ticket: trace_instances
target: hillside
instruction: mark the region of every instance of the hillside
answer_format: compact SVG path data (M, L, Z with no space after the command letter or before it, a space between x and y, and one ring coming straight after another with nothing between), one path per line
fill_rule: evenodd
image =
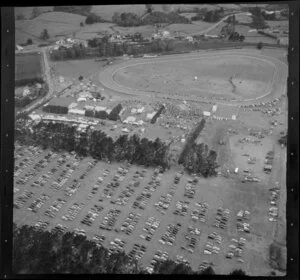
M56 40L55 36L71 34L76 31L80 28L80 22L84 21L86 17L82 16L68 13L58 12L51 12L40 15L36 18L32 20L17 20L15 24L16 33L15 34L15 39L17 44L24 43L29 37L35 42L41 42L38 38L43 30L47 28L51 40Z

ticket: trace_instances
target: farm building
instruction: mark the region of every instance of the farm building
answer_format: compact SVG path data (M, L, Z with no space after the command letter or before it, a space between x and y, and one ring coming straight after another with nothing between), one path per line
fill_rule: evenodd
M212 110L212 112L216 112L217 110L217 105L213 105Z
M207 111L203 111L203 116L211 116L211 112Z
M85 110L78 109L74 108L75 109L71 109L67 112L69 112L69 114L81 115L85 115Z
M67 114L69 110L70 106L73 102L72 103L72 99L68 98L52 98L48 103L43 106L43 111L51 113L62 114Z

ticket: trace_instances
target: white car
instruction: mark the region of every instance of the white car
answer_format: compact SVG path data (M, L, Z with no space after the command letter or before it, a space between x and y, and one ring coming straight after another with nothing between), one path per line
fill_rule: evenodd
M209 255L211 255L211 252L207 250L204 250L204 254Z

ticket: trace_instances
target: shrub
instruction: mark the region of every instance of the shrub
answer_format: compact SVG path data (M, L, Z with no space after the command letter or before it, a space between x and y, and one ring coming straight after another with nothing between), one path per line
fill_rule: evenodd
M48 30L46 29L44 29L41 34L40 37L40 39L44 40L48 40L49 38Z
M85 23L88 24L93 24L99 22L104 22L102 18L93 13L90 13L85 20Z
M260 49L259 50L263 48L263 43L261 42L259 42L256 47L258 48L256 49Z

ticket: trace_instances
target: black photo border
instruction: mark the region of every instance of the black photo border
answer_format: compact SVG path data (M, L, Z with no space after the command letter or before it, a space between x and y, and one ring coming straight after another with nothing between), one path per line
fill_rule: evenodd
M13 199L14 145L14 89L15 57L15 28L14 7L1 7L1 151L0 155L1 165L0 208L0 278L5 279L17 278L20 279L42 278L46 279L75 278L83 278L87 279L103 277L116 279L124 276L120 275L17 275L12 272ZM289 66L288 91L288 133L287 156L287 205L286 209L287 227L287 274L283 277L273 277L277 279L299 279L299 170L299 54L299 9L300 5L299 1L265 1L256 3L284 3L289 4L289 36L288 59ZM226 275L199 276L196 278L213 278L240 279L245 277L237 277ZM256 277L246 276L247 279L255 278L258 279L272 279L272 277ZM241 1L237 2L229 1L219 1L214 4L223 3L244 3ZM128 1L122 4L145 4L134 1ZM210 4L208 0L204 2L200 1L195 2L191 1L189 4L205 3ZM121 4L115 1L108 3L99 3L99 5L116 4ZM46 6L44 5L27 3L26 6ZM162 277L173 278L178 278L174 275L165 275ZM146 277L147 275L130 275L130 277ZM184 3L184 1L172 1L172 3ZM159 3L151 1L152 4L163 4L168 2ZM68 2L64 5L72 5L77 4ZM25 6L22 4L16 4L15 6ZM245 4L253 1L245 1ZM160 275L154 276L160 278Z

